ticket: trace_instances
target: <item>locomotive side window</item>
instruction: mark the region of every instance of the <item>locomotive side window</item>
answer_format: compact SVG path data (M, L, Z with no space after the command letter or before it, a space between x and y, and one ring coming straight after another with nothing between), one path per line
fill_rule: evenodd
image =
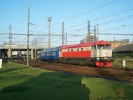
M90 48L85 49L88 50Z

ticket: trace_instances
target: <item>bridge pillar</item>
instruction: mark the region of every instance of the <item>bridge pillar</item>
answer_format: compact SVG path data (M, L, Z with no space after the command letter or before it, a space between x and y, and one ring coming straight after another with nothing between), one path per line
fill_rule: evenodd
M8 59L11 59L12 55L12 50L10 49L8 49Z
M37 58L37 49L31 49L31 59L36 60Z
M34 59L34 51L35 50L31 49L31 59Z
M35 61L37 58L37 49L35 49Z

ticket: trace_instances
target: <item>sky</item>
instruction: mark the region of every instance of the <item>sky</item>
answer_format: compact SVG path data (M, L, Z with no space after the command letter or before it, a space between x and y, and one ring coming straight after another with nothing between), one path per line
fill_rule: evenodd
M98 25L99 39L100 40L106 40L110 41L114 40L129 39L131 43L133 40L133 36L125 35L100 35L100 33L104 33L129 34L133 34L133 0L0 0L0 33L9 33L9 25L13 26L12 27L12 34L27 34L28 7L30 7L30 24L30 33L33 34L48 34L49 29L48 28L48 17L52 17L51 22L51 34L56 35L61 35L62 33L62 22L64 22L64 33L67 33L67 40L68 40L67 44L72 44L79 43L87 34L87 23L89 19L90 23L91 33L94 33L94 26ZM35 40L37 41L38 45L42 45L46 47L48 46L48 36L43 36L38 35L34 36L30 36L30 44L34 44ZM15 44L26 44L26 36L24 35L12 35L12 42ZM59 46L62 44L62 40L60 36L52 36L51 39L52 44L51 45L52 47ZM0 37L0 44L7 43L8 43L9 39L8 38L8 34L2 34Z

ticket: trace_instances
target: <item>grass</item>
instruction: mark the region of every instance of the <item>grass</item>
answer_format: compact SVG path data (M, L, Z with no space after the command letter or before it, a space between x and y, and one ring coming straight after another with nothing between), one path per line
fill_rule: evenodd
M133 88L133 84L113 81L108 80L100 78L92 78L86 77L70 74L52 71L47 70L38 68L29 68L24 65L20 64L12 63L7 63L9 64L4 64L2 68L0 70L0 100L122 100L126 99L131 100L133 99L132 97L133 93L132 92Z
M131 100L133 99L132 94L133 96L132 88L133 90L133 84L121 83L116 81L112 81L104 79L98 78L89 78L85 77L82 79L82 83L86 85L86 86L90 91L90 95L88 96L92 99L90 100L97 100L95 99L100 100L125 100L125 99L127 100ZM124 99L122 99L123 97Z
M126 66L124 67L129 68L133 68L133 53L126 54L124 53L115 53L117 54L113 54L114 62L112 63L112 67L118 68L122 68L123 66L123 60L126 60Z
M120 68L123 67L123 60L125 59L121 58L116 58L115 58L113 63L112 61L112 67ZM133 59L129 60L125 60L126 62L126 66L124 67L129 68L133 68Z

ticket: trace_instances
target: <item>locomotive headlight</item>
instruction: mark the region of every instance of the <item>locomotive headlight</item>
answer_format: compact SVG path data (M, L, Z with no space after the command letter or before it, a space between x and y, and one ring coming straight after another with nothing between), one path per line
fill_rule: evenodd
M106 59L107 59L107 57L103 58Z
M106 57L105 56L104 61L108 61L108 58Z
M97 60L100 60L100 58L97 58Z

